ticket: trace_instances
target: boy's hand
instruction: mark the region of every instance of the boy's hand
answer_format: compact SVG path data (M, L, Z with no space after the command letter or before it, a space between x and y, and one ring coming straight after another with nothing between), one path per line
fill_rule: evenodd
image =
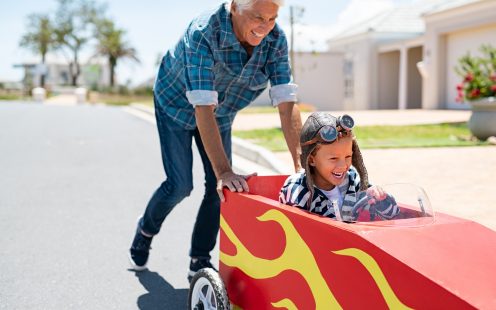
M378 201L381 201L387 198L387 193L379 186L372 186L366 190L368 196Z
M217 191L220 198L223 203L225 200L223 193L223 188L226 187L232 192L244 192L242 191L248 192L249 188L246 180L252 176L256 176L258 173L254 173L247 175L239 175L232 172L226 172L220 176L217 182Z

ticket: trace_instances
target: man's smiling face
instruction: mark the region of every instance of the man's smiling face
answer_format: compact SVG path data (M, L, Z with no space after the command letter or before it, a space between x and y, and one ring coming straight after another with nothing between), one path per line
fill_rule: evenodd
M262 41L270 32L274 27L278 12L279 6L270 0L259 0L254 2L252 6L242 11L241 12L234 2L232 4L231 9L233 28L235 34L237 38L243 46L249 46L253 47L259 45Z

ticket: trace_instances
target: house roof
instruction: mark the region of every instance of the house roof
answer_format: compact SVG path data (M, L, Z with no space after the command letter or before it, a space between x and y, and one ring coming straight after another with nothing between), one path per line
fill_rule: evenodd
M480 1L482 0L421 0L414 3L400 6L380 13L369 19L356 24L343 31L335 36L330 38L330 41L350 37L356 35L373 32L378 33L415 33L422 34L425 30L425 24L421 15L445 10L464 5L468 3Z
M423 13L427 15L436 13L465 5L470 3L479 2L483 0L452 0L450 1L441 1L440 3L436 3L436 5L435 5L428 10L424 12Z

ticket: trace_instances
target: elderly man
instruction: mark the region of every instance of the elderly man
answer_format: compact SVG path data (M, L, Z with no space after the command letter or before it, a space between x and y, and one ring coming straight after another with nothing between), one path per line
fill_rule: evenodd
M294 162L295 171L300 169L299 156L301 152L298 143L301 120L299 111L296 105L296 85L292 84L288 55L287 41L282 29L275 23L282 0L234 0L194 19L177 45L166 53L162 60L154 88L155 112L160 139L163 163L167 178L153 194L139 223L130 251L130 260L134 270L142 270L146 268L152 237L158 233L165 218L178 203L190 194L193 188L192 165L192 141L194 137L203 163L205 174L205 194L199 210L193 232L190 253L191 259L189 277L201 268L210 267L210 251L214 248L219 228L220 201L224 199L221 188L226 187L231 191L248 191L246 180L250 175L239 175L234 173L231 166L231 127L236 113L254 101L267 86L269 80L271 84L270 95L273 106L278 108L283 132Z

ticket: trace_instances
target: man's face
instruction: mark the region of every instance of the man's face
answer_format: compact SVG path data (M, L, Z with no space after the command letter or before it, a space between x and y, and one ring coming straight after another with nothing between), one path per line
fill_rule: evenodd
M274 27L278 12L279 6L271 1L269 0L258 0L253 4L251 8L248 8L240 12L235 3L233 3L231 9L233 28L235 34L240 43L245 46L251 46L253 47L259 45L262 41L270 32Z

